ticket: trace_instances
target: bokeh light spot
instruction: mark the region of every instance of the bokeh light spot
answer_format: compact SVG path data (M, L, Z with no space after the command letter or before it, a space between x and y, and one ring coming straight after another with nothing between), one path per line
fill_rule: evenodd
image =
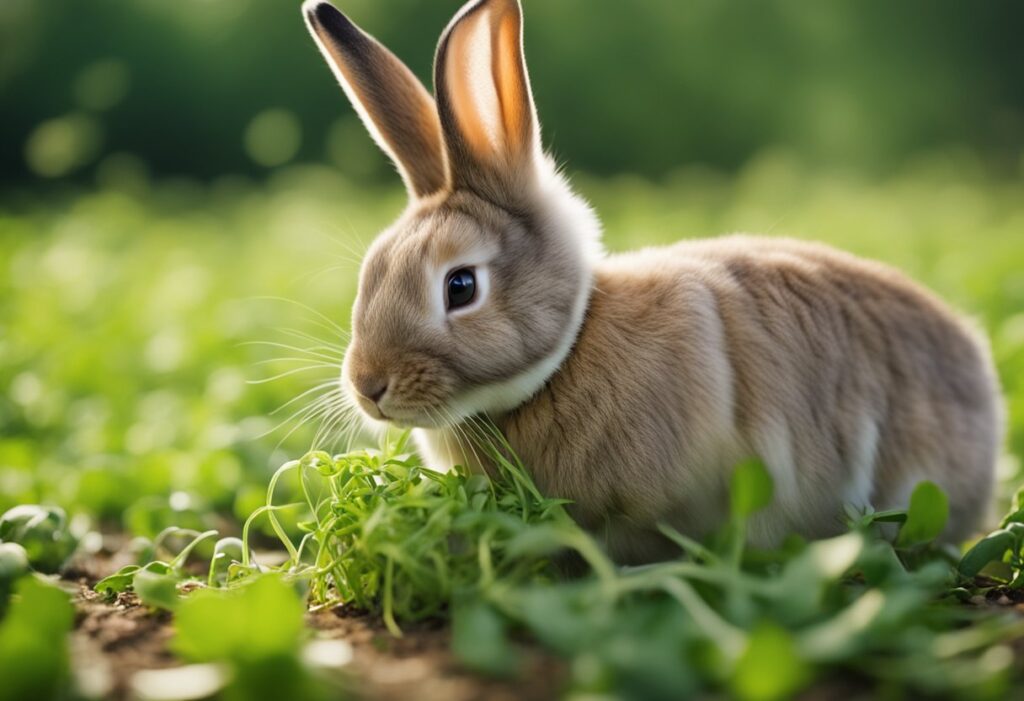
M367 177L376 175L382 170L387 158L380 153L363 126L357 119L343 119L335 120L328 130L326 141L326 148L328 159L346 174L355 178Z
M245 149L250 158L258 164L268 167L279 166L291 160L297 153L301 144L301 128L297 118L291 112L281 109L270 109L257 114L247 126L244 137Z
M130 73L124 62L114 59L105 59L91 64L81 71L75 81L73 90L75 98L79 105L87 110L100 111L107 110L121 102L128 92L130 81Z
M43 177L59 177L67 174L89 162L99 150L102 138L102 129L95 119L83 114L71 114L42 122L31 132L25 146L25 157L28 165L33 172Z

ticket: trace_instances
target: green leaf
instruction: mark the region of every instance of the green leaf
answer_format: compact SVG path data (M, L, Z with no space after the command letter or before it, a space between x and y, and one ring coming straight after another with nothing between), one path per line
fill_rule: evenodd
M737 697L746 701L771 701L789 697L806 683L810 676L808 668L799 655L792 637L783 629L774 624L766 623L755 628L751 634L746 648L736 665L731 685Z
M507 638L505 620L493 607L482 601L478 600L457 605L454 610L452 624L452 648L457 657L471 669L489 674L504 675L513 673L517 666L517 657Z
M773 495L773 483L771 477L761 462L757 460L751 460L742 463L736 467L732 478L731 497L731 507L732 515L736 518L745 519L770 503Z
M229 569L231 564L241 562L243 558L244 544L238 537L225 537L217 541L214 548L214 553L210 563L208 578L208 585L213 586L217 584L226 582L229 578Z
M99 581L94 587L94 591L109 599L113 599L116 595L127 591L132 585L135 575L141 568L136 565L129 565L122 568L117 572Z
M942 532L948 519L949 509L947 496L937 485L929 481L921 481L915 488L911 496L906 520L900 530L898 541L899 546L908 546L926 543L935 540Z
M135 573L132 584L134 590L144 604L152 607L172 610L176 608L180 601L177 590L178 578L170 574L164 573L148 568L142 568Z
M1020 508L1009 513L1001 520L1000 526L1004 528L1013 523L1024 523L1024 508Z
M38 571L46 573L53 573L58 571L72 554L77 544L67 529L67 520L65 512L58 507L33 505L20 505L12 508L0 516L0 541L17 543L23 546L26 552L31 566Z
M336 475L340 470L340 466L336 464L330 455L323 451L312 451L301 458L300 463L304 468L314 469L321 475L326 477Z
M251 584L228 590L201 590L182 601L176 613L177 637L173 643L174 649L185 658L193 662L227 661L255 662L279 656L293 655L299 644L304 627L305 605L293 588L276 575L265 575L254 579Z
M10 582L26 574L29 570L29 565L28 556L24 548L20 545L16 543L0 543L0 582Z
M1007 551L1014 547L1016 540L1011 532L1004 529L1000 529L991 533L976 543L963 557L958 565L958 569L961 575L968 578L974 577L989 563L995 561L1002 561Z
M759 593L771 598L773 617L787 624L804 623L819 616L828 587L848 572L864 553L866 545L865 538L858 532L852 532L829 539L816 541L807 546L786 563L780 575L765 583ZM885 546L891 553L891 546Z
M67 636L73 622L74 612L68 596L64 592L36 577L23 577L18 581L9 611L0 626L0 699L6 700L66 698L61 690L68 677Z

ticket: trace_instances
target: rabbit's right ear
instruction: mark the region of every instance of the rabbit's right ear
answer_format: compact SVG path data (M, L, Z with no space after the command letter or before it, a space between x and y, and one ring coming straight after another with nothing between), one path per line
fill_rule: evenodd
M361 30L332 5L322 0L307 0L303 6L303 14L310 32L349 99L377 144L387 153L399 169L411 196L426 197L447 187L447 169L439 119L434 100L413 73L392 53L372 37Z
M483 193L498 203L512 204L535 183L542 161L539 128L523 51L523 18L519 0L469 0L451 21L440 40L435 60L435 89L442 128L448 153L449 169L453 188L466 187Z

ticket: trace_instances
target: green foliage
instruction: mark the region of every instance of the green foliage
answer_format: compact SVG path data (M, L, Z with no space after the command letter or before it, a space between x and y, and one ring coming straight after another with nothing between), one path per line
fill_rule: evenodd
M1007 554L1019 548L1020 540L1007 530L999 529L990 533L978 541L962 558L959 565L959 571L965 577L971 578L979 574L986 565L995 562L1002 562Z
M749 701L768 701L789 697L807 683L808 671L790 634L784 629L772 624L762 624L751 632L746 648L736 664L732 687L737 697Z
M299 524L304 534L297 545L281 530L290 559L276 570L288 581L306 583L315 602L349 602L380 613L394 634L400 635L399 622L428 616L451 617L453 650L470 670L502 676L518 673L522 661L512 640L525 637L569 661L571 690L584 694L606 694L625 699L667 699L727 688L738 698L753 701L789 698L828 671L842 670L862 684L914 694L949 694L996 699L1010 687L1012 656L986 652L1024 637L1024 625L1014 617L970 612L961 605L951 561L934 541L945 527L946 496L931 482L916 487L907 512L868 513L854 519L850 533L812 543L792 542L773 552L751 551L744 546L747 520L770 502L772 487L767 471L755 460L735 469L732 487L733 517L724 534L704 546L666 528L664 532L684 550L679 559L640 567L616 568L590 537L566 519L559 502L540 499L527 475L499 442L491 454L501 467L495 478L430 472L406 453L405 435L377 450L331 456L318 451L285 465L272 479L267 503L250 518L275 517L274 487L281 476L298 470L308 501L285 508L307 507L315 517ZM177 605L178 651L192 661L229 660L241 669L280 656L297 645L302 626L297 595L276 576L258 575L243 541L242 553L217 590L206 589ZM573 580L552 576L551 557L563 560L568 549L585 561L587 573ZM901 523L895 543L878 535L878 524ZM131 574L141 596L143 567L114 576L123 585ZM171 576L172 567L153 562L156 573Z
M547 573L546 558L531 554L517 538L535 524L569 524L559 500L542 498L520 465L508 459L507 446L481 441L480 448L495 460L502 478L494 482L481 475L468 476L458 472L443 474L424 468L416 457L405 452L408 433L378 451L358 451L334 457L319 451L284 465L271 482L267 506L254 513L245 528L265 512L271 521L275 520L274 489L278 477L297 470L311 520L298 524L304 534L297 548L278 525L274 525L290 555L290 563L296 573L309 578L314 601L353 602L363 608L380 611L391 631L400 634L396 619L414 620L441 613L458 594L531 581ZM545 546L558 545L557 536ZM250 564L246 552L242 566Z
M1015 496L1011 510L1002 521L1001 527L983 537L965 553L959 564L959 571L962 576L969 579L981 573L1000 583L1008 584L1011 588L1018 589L1024 588L1024 490L1019 490Z
M11 582L25 574L29 571L29 562L27 553L21 545L16 543L0 543L0 582L6 583Z
M757 461L748 461L737 466L733 475L731 497L731 512L734 518L741 519L746 519L755 512L765 507L770 503L773 493L773 484L770 476L761 462Z
M0 543L0 619L2 619L6 611L9 596L17 580L29 573L29 563L27 554L23 547L16 543Z
M170 573L169 567L164 572L159 569L147 566L135 573L132 579L132 586L142 603L155 608L173 609L178 605L177 587L178 579Z
M911 495L906 519L900 530L898 542L902 547L929 542L938 538L946 524L949 510L947 496L937 485L928 481L922 481L915 488Z
M121 593L132 590L138 595L143 604L156 608L171 610L179 604L178 585L191 578L185 571L184 567L189 557L196 548L216 535L216 531L196 532L189 529L170 527L159 534L151 549L146 551L155 553L163 548L164 541L171 536L190 536L191 538L169 563L154 559L141 565L128 565L96 583L93 590L111 600ZM237 538L226 538L219 540L210 563L211 581L216 567L223 567L225 552Z
M176 615L175 624L178 636L174 644L176 650L186 659L197 662L228 660L237 660L256 665L262 660L291 653L298 647L303 629L303 602L294 588L273 575L255 579L252 583L226 592L203 590L185 601Z
M218 662L228 665L230 682L221 694L224 699L285 698L301 701L324 698L324 691L303 668L298 657L304 629L304 603L293 587L276 576L261 576L233 590L202 590L184 601L176 612L174 648L184 659L195 662Z
M10 509L0 517L0 542L17 543L25 549L31 566L38 571L49 573L57 572L70 556L77 545L76 541L69 531L65 512L60 507L29 505L19 505Z
M504 617L492 606L482 600L471 600L459 603L454 608L452 614L452 649L462 662L472 669L495 675L504 675L517 671L517 654L508 639L508 626Z
M23 577L16 585L15 594L6 617L0 623L0 701L21 701L25 699L41 699L58 698L68 678L68 650L66 636L72 626L73 610L67 594L35 577Z

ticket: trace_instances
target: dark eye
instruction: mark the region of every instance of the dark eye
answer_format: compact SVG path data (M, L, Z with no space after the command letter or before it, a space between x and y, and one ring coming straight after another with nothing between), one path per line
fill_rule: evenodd
M476 278L473 268L459 268L449 273L446 282L446 299L447 309L451 310L466 306L472 302L476 295Z

